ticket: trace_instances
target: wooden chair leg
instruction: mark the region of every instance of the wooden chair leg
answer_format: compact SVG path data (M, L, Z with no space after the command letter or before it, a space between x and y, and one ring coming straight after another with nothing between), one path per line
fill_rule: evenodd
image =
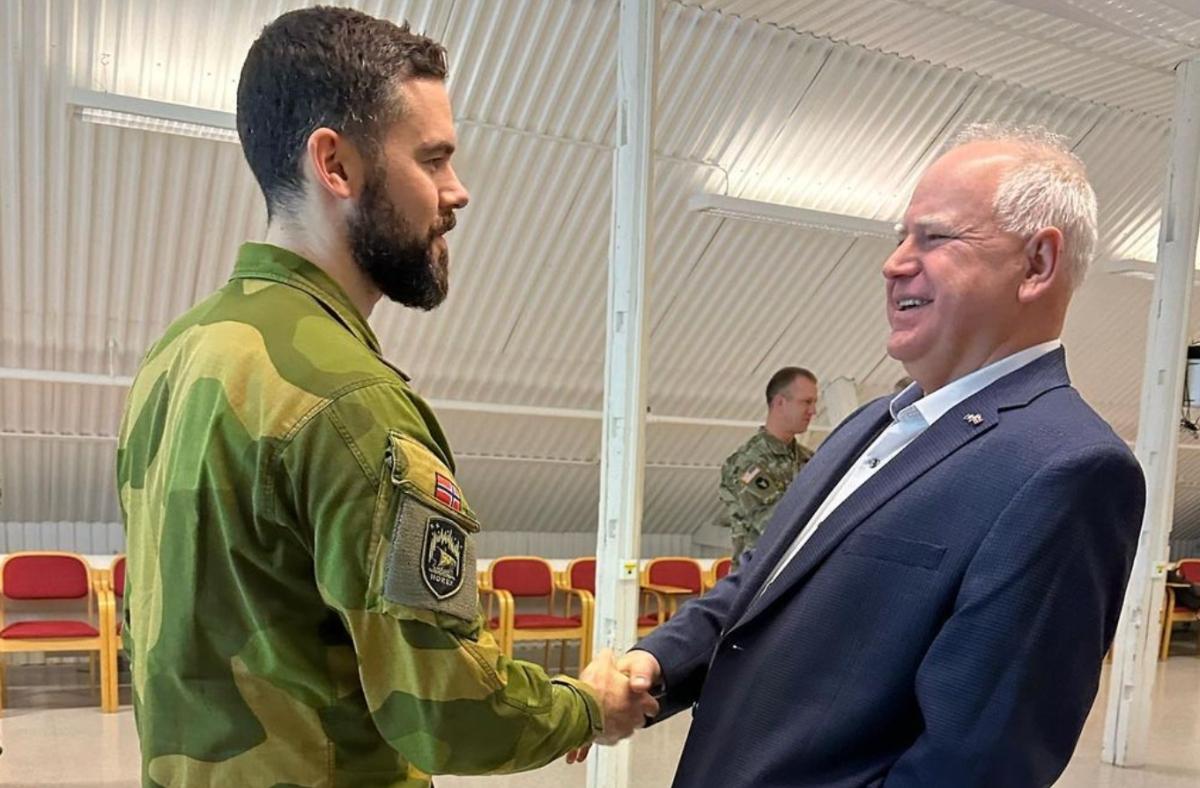
M1159 657L1159 661L1165 661L1168 657L1172 633L1171 632L1173 623L1172 618L1171 611L1165 611L1165 617Z

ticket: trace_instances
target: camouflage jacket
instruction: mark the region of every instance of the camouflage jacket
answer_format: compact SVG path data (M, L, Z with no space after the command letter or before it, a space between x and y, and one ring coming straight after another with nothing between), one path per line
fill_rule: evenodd
M591 689L565 676L551 679L537 666L505 658L483 623L478 602L473 536L480 524L455 480L451 452L434 414L400 374L381 359L377 338L340 288L316 266L278 247L246 244L229 283L176 321L148 353L129 393L118 449L118 487L129 549L124 639L131 658L135 709L146 786L428 786L429 774L506 772L535 768L590 740L603 724Z
M774 437L763 427L724 461L722 469L719 496L723 509L723 525L731 528L733 559L735 566L741 554L755 545L776 505L795 476L812 455L811 451L795 442L785 443Z

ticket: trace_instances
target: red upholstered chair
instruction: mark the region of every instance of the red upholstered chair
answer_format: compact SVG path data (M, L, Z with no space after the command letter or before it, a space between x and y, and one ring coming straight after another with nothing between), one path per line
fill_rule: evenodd
M661 557L649 560L643 571L642 588L665 596L668 601L668 618L673 615L680 601L692 596L698 596L704 592L705 588L704 572L697 560L686 557Z
M594 605L596 570L596 559L591 557L573 559L561 576L566 587L587 592L591 600L592 608L591 613L592 621L588 626L588 638L587 649L590 657L594 648L592 641L594 634ZM650 632L666 618L667 607L663 597L655 592L642 590L642 606L637 623L637 637L642 637ZM656 603L654 612L645 612L649 600Z
M1165 589L1167 596L1164 608L1163 628L1160 651L1160 662L1168 657L1173 628L1174 624L1182 624L1196 621L1198 617L1197 611L1176 603L1176 589L1169 586ZM1177 565L1178 572L1185 582L1191 584L1200 584L1200 559L1193 558L1180 560ZM1200 640L1197 644L1197 656L1200 656Z
M730 573L732 566L731 557L726 556L715 560L706 575L705 579L706 591L714 587L722 579Z
M593 657L593 640L595 601L594 597L595 589L596 561L595 557L573 558L558 578L558 588L567 593L565 615L582 623L585 635L581 647L581 666ZM577 596L580 602L580 612L577 616L572 614L573 601Z
M3 680L4 654L22 652L62 652L79 651L94 652L101 657L107 656L106 630L112 623L111 598L101 590L102 584L85 559L77 554L61 552L22 552L8 555L0 564L0 701L4 697ZM5 602L10 601L49 601L53 600L83 600L87 610L80 615L5 622ZM102 710L115 710L115 699L110 697L109 662L101 658L100 685Z
M583 615L571 617L565 607L562 615L556 613L554 607L557 594L561 592L565 599L573 596L581 599L581 607L586 604L584 591L556 586L553 568L544 558L529 556L516 556L494 559L488 568L486 586L490 589L507 592L513 600L543 597L546 601L546 613L521 613L516 611L516 605L508 606L508 620L491 620L488 625L506 635L501 642L510 656L516 641L546 641L546 660L548 664L550 641L578 640L580 644L580 670L586 665L587 657L584 649L587 631Z

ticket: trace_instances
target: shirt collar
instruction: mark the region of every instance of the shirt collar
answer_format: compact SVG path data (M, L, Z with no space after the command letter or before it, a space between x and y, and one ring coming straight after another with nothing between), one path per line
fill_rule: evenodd
M796 442L794 439L789 442L782 441L768 431L765 426L760 426L759 433L769 448L776 453L791 455L795 451Z
M997 380L1023 367L1046 354L1063 347L1060 339L1055 339L1019 351L989 364L944 386L931 394L924 396L918 385L914 382L892 399L889 409L894 420L903 420L919 416L927 425L931 425L952 408Z
M299 289L313 297L351 333L378 355L382 353L376 335L341 287L324 271L309 261L290 251L273 245L258 243L245 243L240 248L231 281L239 279L254 279L274 281Z

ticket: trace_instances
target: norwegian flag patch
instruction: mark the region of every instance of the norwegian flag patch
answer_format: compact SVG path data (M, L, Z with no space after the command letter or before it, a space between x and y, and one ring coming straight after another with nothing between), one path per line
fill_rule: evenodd
M458 512L462 512L462 501L461 496L456 486L452 480L445 476L439 473L435 473L435 482L434 495L435 499L445 505L452 510Z

